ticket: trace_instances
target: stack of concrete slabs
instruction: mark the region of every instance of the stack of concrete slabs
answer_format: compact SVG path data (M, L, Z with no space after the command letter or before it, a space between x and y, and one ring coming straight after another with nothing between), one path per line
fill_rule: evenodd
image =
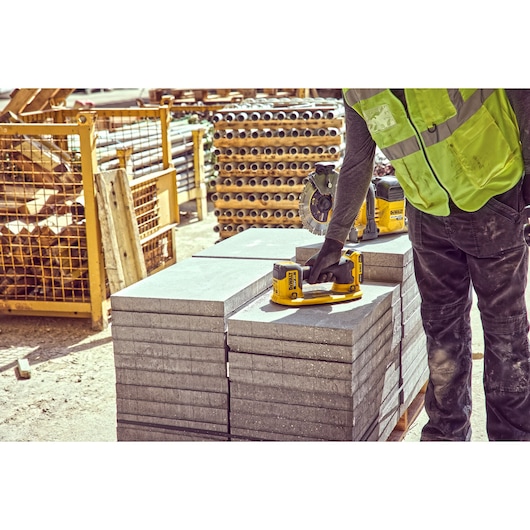
M344 440L362 440L372 433L374 424L394 422L392 429L399 419L399 350L401 327L399 284L366 283L362 287L362 299L343 303L296 307L283 306L270 302L270 293L265 293L229 317L227 334L230 388L230 429L232 440Z
M226 326L227 318L243 305L271 287L272 269L270 262L259 260L203 259L189 258L142 280L111 296L112 328L116 373L117 417L118 441L209 440L229 440Z
M363 271L365 281L399 282L401 288L402 340L400 356L401 402L400 410L402 415L410 405L428 378L428 372L425 336L421 322L420 303L420 297L414 274L413 252L408 233L384 235L374 240L356 243L347 243L344 248L359 250L363 255ZM319 243L306 244L296 249L296 259L297 263L303 263L321 247Z

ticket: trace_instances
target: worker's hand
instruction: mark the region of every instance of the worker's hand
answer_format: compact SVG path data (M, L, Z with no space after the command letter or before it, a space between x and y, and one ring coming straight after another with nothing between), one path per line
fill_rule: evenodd
M343 244L337 240L326 238L319 252L308 260L305 264L306 265L311 267L309 277L307 281L311 284L327 282L333 281L334 277L333 273L329 272L325 272L325 270L337 264L340 259L342 254Z

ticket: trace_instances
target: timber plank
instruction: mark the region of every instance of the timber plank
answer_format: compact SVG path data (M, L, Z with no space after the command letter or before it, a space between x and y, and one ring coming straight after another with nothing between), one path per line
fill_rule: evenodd
M103 251L110 288L112 294L146 277L147 275L139 234L138 226L134 209L134 203L126 171L121 169L97 173L95 177L96 182L98 215L101 227Z

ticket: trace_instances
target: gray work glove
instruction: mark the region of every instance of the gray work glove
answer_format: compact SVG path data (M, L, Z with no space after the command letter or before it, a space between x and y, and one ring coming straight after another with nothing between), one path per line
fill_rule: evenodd
M304 265L311 267L308 283L313 284L333 281L334 277L333 273L329 272L325 272L326 269L335 265L339 262L342 254L343 244L337 240L326 238L319 252L310 258Z

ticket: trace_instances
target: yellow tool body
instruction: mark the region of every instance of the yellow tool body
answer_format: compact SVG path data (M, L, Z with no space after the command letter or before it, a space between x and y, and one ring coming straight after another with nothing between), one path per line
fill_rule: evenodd
M367 196L360 209L349 236L349 240L353 242L370 240L382 235L398 233L407 231L405 211L405 200L403 190L394 176L387 176L383 177L374 177L368 191Z
M301 265L291 261L283 261L275 263L273 267L273 286L271 301L278 304L290 306L299 306L336 303L359 299L363 296L361 287L363 272L363 260L360 252L349 249L344 251L338 264L325 271L334 273L335 279L329 290L318 288L303 289L303 282L309 277L310 267Z
M368 241L383 235L405 232L408 230L405 213L405 199L404 192L396 177L392 175L373 177L365 198L348 236L350 242ZM299 201L299 213L303 226L316 235L325 235L332 217L336 191L339 175L332 162L317 162L315 166L315 170L306 177Z

